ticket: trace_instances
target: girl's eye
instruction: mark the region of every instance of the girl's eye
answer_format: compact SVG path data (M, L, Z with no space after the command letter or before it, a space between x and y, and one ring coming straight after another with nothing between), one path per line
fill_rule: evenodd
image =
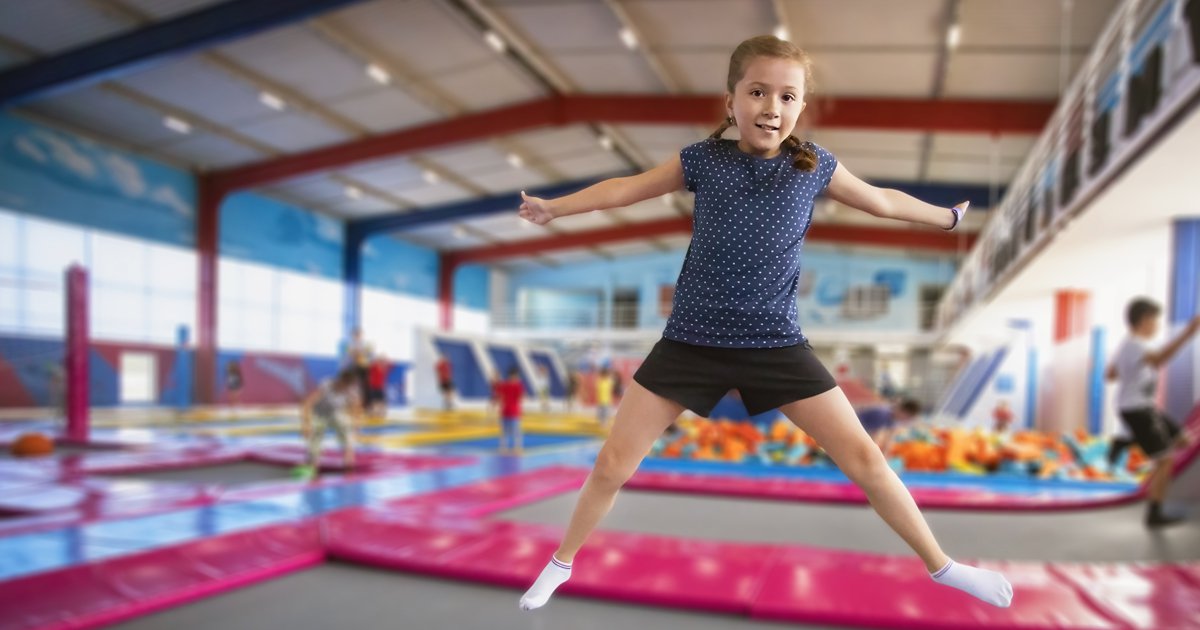
M762 95L762 91L758 89L754 89L749 93L753 96L758 97Z
M783 100L787 102L791 102L796 100L795 96L791 94L785 94L783 98Z

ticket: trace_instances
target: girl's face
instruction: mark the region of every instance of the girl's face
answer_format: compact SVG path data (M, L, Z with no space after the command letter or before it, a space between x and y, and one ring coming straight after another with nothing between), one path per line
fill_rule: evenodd
M778 154L782 143L793 131L800 115L804 111L805 69L802 64L793 60L769 57L758 57L749 61L741 79L735 86L735 93L725 95L728 114L734 118L740 137L738 146L744 153L769 158Z

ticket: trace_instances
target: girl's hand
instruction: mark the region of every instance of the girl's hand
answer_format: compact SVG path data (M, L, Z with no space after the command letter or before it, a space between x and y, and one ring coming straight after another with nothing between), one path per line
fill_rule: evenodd
M524 191L521 191L521 196L523 200L518 213L521 218L538 225L545 225L556 217L551 210L549 201L540 198L528 196Z

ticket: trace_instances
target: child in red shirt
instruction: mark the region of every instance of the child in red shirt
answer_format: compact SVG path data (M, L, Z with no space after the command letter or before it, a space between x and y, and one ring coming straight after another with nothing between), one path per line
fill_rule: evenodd
M502 432L500 443L500 454L520 454L522 438L520 427L521 401L524 394L524 386L517 368L513 367L509 370L507 379L497 382L494 387L493 395L499 406Z
M367 410L370 416L378 418L384 416L386 412L386 381L390 370L387 359L380 353L374 359L368 369L368 391Z

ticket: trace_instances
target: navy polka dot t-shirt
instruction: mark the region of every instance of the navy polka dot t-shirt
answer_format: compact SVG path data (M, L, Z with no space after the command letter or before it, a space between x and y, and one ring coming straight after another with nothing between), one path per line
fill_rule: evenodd
M695 193L694 232L677 284L672 312L663 334L667 339L700 346L759 348L785 347L805 341L797 321L797 284L803 240L811 222L814 200L828 185L838 162L831 153L809 142L819 161L814 172L801 171L792 165L793 157L785 149L772 159L759 158L742 152L733 140L707 140L686 147L680 153L686 189Z

